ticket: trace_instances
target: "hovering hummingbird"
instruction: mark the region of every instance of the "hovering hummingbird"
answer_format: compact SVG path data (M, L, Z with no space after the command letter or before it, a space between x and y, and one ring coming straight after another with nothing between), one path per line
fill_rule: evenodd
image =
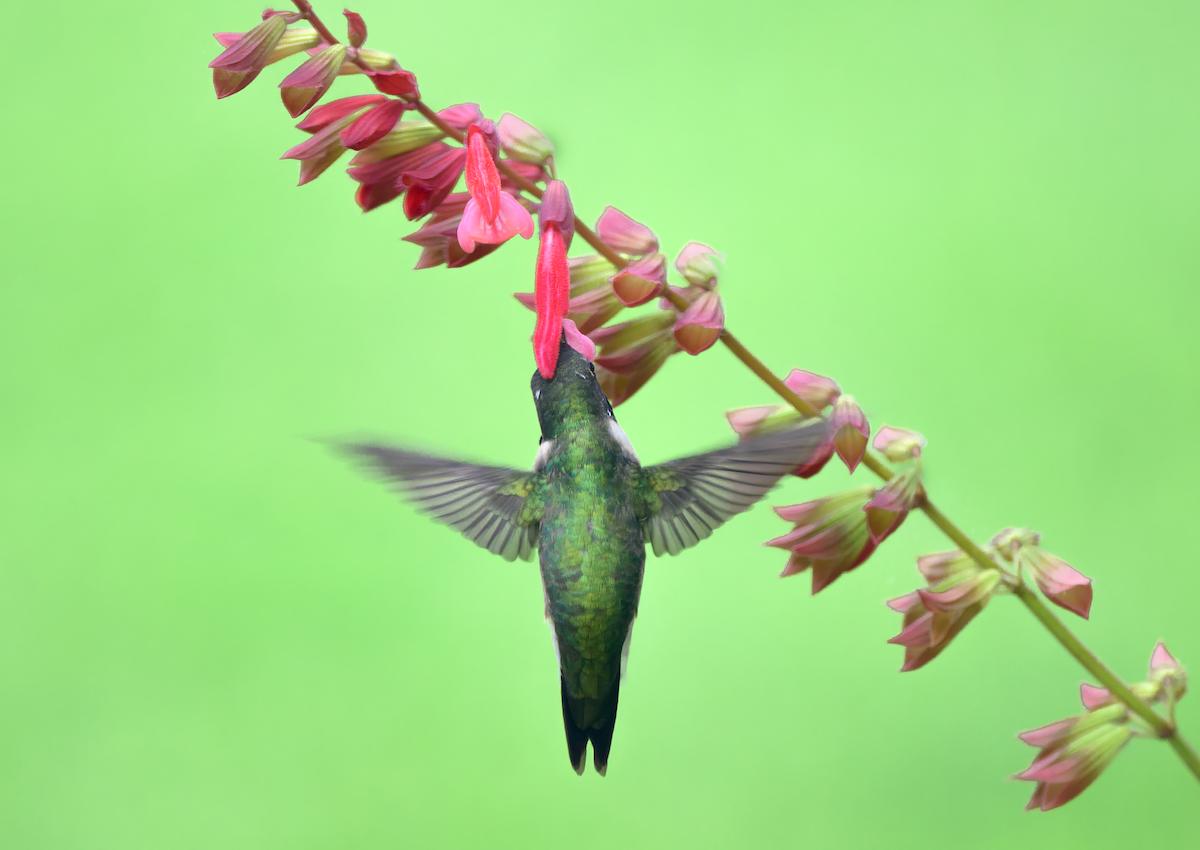
M545 607L560 671L562 712L571 766L582 776L589 740L596 772L605 775L617 711L619 690L640 595L647 541L656 555L674 555L710 536L713 530L763 497L783 476L807 460L824 438L824 423L813 422L724 449L643 468L597 380L592 364L564 340L560 341L557 369L549 381L536 370L530 383L542 433L532 471L482 466L381 445L353 444L342 448L365 461L377 475L394 483L420 509L507 561L539 555Z

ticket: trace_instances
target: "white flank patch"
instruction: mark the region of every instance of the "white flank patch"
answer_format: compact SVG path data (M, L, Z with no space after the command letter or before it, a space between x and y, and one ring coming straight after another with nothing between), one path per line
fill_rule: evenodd
M537 472L543 469L554 449L554 440L543 440L539 445L533 466L533 471Z
M615 418L609 418L608 423L609 429L612 436L620 446L625 456L640 465L640 462L630 440Z

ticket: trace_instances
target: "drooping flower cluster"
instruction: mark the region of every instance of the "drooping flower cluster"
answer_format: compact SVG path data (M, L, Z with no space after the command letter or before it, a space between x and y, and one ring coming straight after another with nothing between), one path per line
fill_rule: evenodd
M958 549L919 557L916 565L927 583L926 587L887 602L888 606L904 616L901 632L887 642L904 647L904 662L900 672L916 670L935 659L987 604L993 596L1009 589L1005 574L999 570L983 566Z
M1031 765L1013 778L1037 783L1026 809L1051 810L1071 801L1091 785L1133 737L1145 733L1127 708L1110 697L1107 690L1083 684L1080 697L1087 712L1017 735L1020 740L1040 750ZM1167 706L1168 714L1173 718L1175 702L1186 693L1186 672L1160 641L1152 653L1148 681L1130 686L1135 695L1151 704L1161 702Z
M246 33L217 33L224 50L211 64L218 98L242 90L269 64L301 52L309 56L279 84L284 104L293 117L305 116L296 127L312 135L281 157L299 161L301 186L317 178L349 150L355 152L348 173L359 185L354 199L365 213L401 198L407 220L424 219L417 231L402 238L423 249L415 268L462 267L481 259L515 236L532 237L532 212L542 220L533 294L516 296L538 314L534 337L535 360L544 375L553 375L558 333L566 333L572 345L592 357L598 345L603 346L596 373L614 405L622 403L648 381L671 354L681 350L696 355L716 342L724 325L723 305L716 289L722 256L703 243L688 243L679 254L674 265L688 286L672 288L672 296L688 304L678 313L665 299L656 315L605 328L622 309L646 304L665 293L667 261L652 230L610 206L597 221L596 234L622 259L620 268L600 254L567 258L575 223L570 203L539 212L539 207L556 204L550 189L566 199L566 185L555 180L554 144L537 128L507 112L493 125L472 102L432 113L420 103L417 81L392 55L364 48L368 28L360 15L347 10L347 43L326 43L319 25L307 27L306 13L266 11L261 23ZM340 75L365 74L378 93L352 96L318 105ZM403 120L414 109L421 109L421 118ZM660 333L668 317L670 334ZM466 192L454 190L465 179Z
M800 504L775 508L777 515L795 525L792 531L765 543L791 552L783 577L812 569L812 591L815 595L843 574L864 563L885 539L897 529L922 495L919 448L905 455L897 451L890 453L898 462L913 461L896 469L882 488L861 487L837 495ZM824 463L836 451L851 471L862 461L869 431L864 414L851 396L839 395L834 403L834 411L828 421ZM782 411L757 413L765 408L746 408L726 414L743 439L774 429L795 419ZM813 404L832 398L837 385L828 379L808 373L793 374L795 385L811 393ZM793 472L803 478L812 474L813 460ZM913 432L905 432L917 447L924 441ZM889 442L897 428L879 432ZM876 448L885 446L877 436Z

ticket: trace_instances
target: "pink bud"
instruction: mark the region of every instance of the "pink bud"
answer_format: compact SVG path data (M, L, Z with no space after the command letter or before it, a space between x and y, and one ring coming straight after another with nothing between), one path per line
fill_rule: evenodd
M346 45L336 44L328 47L311 57L300 65L279 84L284 105L292 117L300 115L316 103L332 84L339 72L346 57Z
M452 127L465 133L470 125L483 120L483 115L477 103L464 103L445 108L437 113L438 117Z
M542 164L551 160L555 153L554 145L546 136L534 127L511 113L504 113L497 125L500 144L511 159L528 163Z
M644 304L661 294L666 278L666 256L656 252L647 256L635 260L615 275L611 280L615 295L625 306L632 307Z
M870 432L869 426L865 415L853 396L842 394L838 399L829 420L833 443L838 455L846 465L850 472L854 471L864 455Z
M1159 641L1156 645L1153 651L1150 663L1150 671L1152 676L1156 672L1168 670L1176 670L1182 668L1179 663L1169 652L1165 646L1165 642Z
M791 506L775 507L775 513L796 526L789 534L767 541L764 545L791 550L791 556L782 576L788 576L811 569L813 573L812 593L816 594L842 575L863 563L877 547L870 539L863 509L874 495L874 488L864 487L826 498Z
M696 355L706 350L716 342L723 328L724 314L722 302L718 293L714 291L706 291L680 315L676 323L674 334L679 346L689 354Z
M1051 602L1088 620L1093 596L1090 579L1078 572L1063 560L1034 546L1023 546L1018 553L1018 561L1032 576L1042 591Z
M450 148L444 154L421 167L403 172L400 179L405 191L403 207L406 218L411 221L424 216L436 209L450 193L463 172L466 159L466 151L461 148Z
M278 42L286 29L286 20L279 16L271 16L264 20L227 48L208 65L213 69L214 88L218 98L228 97L248 86L268 63Z
M872 444L874 448L884 454L887 459L894 463L899 463L919 456L926 443L925 439L917 432L884 425L878 430Z
M895 474L864 508L872 541L878 544L895 530L904 520L914 505L921 490L920 471L915 467L910 467Z
M342 142L345 147L354 150L360 150L380 140L394 128L405 110L412 108L410 104L394 99L389 99L368 111L342 132Z
M607 206L596 223L596 232L600 239L619 253L631 256L641 256L658 251L659 243L653 232L646 226L632 219L613 206Z
M833 379L800 369L793 369L784 381L787 386L800 397L819 411L836 401L841 392L839 385Z
M358 14L345 9L343 13L347 20L347 39L350 45L356 48L361 47L365 41L367 36L367 29L362 17Z
M373 70L369 75L370 79L376 90L384 94L400 97L419 97L419 88L414 74L398 67L390 67L382 70ZM366 51L360 51L360 55Z
M306 140L285 152L280 159L295 159L301 161L301 173L298 185L303 185L315 179L336 161L345 151L340 138L341 131L352 123L365 111L367 107L361 108L328 123Z
M323 128L333 121L339 119L352 112L356 112L364 107L374 106L388 102L388 98L378 94L354 96L338 99L312 109L295 127L310 133L314 133Z
M1107 689L1090 685L1086 683L1081 683L1080 688L1080 693L1081 701L1085 708L1090 711L1112 702L1111 695ZM1021 740L1026 740L1023 736ZM1028 740L1027 743L1033 743ZM1036 746L1042 745L1034 744Z
M559 180L552 180L547 186L541 201L539 212L539 221L543 231L547 224L552 222L558 225L566 247L569 251L575 230L573 209L567 185Z
M719 269L718 263L723 260L723 256L706 244L692 241L686 244L676 259L675 266L678 272L692 285L710 289L716 286Z

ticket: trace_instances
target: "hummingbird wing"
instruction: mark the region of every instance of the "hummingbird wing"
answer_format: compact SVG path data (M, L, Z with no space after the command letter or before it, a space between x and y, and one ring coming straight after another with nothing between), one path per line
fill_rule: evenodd
M482 466L381 445L349 444L340 448L363 461L374 474L390 482L420 509L437 521L449 525L483 548L510 561L520 558L528 560L536 549L542 510L541 484L543 479L540 474L499 467Z
M746 510L765 495L782 477L803 463L823 442L826 433L824 421L816 420L788 430L764 436L724 449L679 459L641 470L649 511L642 527L656 557L665 553L673 556L710 536L713 530L735 515Z

